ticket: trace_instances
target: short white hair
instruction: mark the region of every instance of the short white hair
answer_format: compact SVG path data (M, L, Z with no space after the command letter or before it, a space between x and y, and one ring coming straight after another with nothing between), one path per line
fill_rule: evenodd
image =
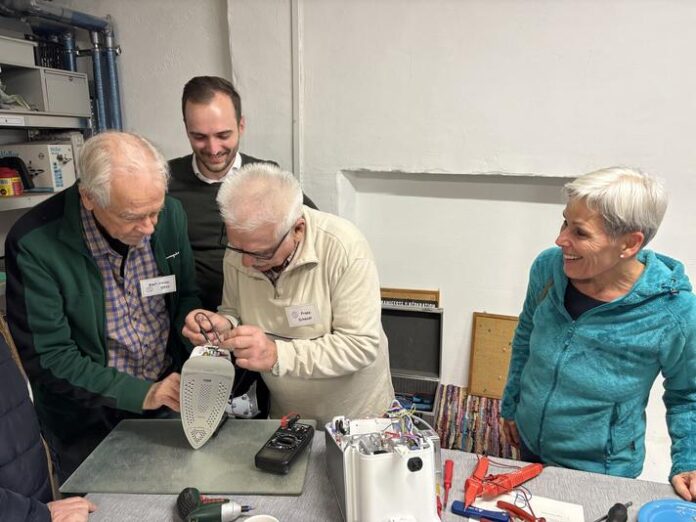
M137 173L153 166L166 191L169 179L169 170L167 162L154 145L145 138L135 133L114 131L109 131L95 135L86 141L80 152L79 163L81 173L79 183L80 188L87 193L94 202L102 208L108 207L110 203L110 192L112 175L115 168L127 173Z
M602 216L606 231L610 236L615 238L625 233L640 231L644 236L643 247L651 241L657 232L667 208L668 198L663 182L637 169L622 167L611 167L586 174L565 185L563 191L569 201L582 200L592 210L596 211Z
M270 163L253 163L243 167L237 172L226 177L217 194L217 203L223 220L227 225L239 230L252 231L258 230L261 226L271 224L275 226L276 239L288 230L302 214L303 195L299 182L290 172L284 171Z

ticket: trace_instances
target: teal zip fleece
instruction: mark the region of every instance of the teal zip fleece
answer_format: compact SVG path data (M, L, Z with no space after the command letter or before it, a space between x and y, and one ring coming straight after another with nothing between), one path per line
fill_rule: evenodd
M142 413L142 404L151 382L134 377L107 366L108 352L106 343L104 293L101 275L85 244L81 230L78 189L74 185L32 209L15 224L6 239L8 323L31 382L37 411L43 426L62 439L67 440L97 424L109 426L119 421L119 412ZM176 275L177 292L165 295L171 327L166 349L172 355L175 371L181 368L189 346L180 334L185 315L199 303L196 293L192 255L187 235L186 216L178 200L167 197L151 242L161 275Z
M527 295L513 342L513 351L501 411L503 418L515 420L521 437L530 449L548 463L593 472L636 478L641 473L645 454L645 411L651 387L659 372L663 373L668 427L672 442L672 475L696 469L696 296L680 262L647 250L641 251L637 258L646 265L643 273L627 295L588 311L573 321L564 307L564 296L568 280L564 273L561 249L553 247L539 255L531 269Z

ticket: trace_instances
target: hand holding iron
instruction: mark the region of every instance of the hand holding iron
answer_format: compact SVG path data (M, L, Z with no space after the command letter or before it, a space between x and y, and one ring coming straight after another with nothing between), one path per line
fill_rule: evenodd
M150 387L147 393L142 406L143 410L154 410L159 408L165 406L177 412L180 411L180 373L172 373L162 380L155 383Z

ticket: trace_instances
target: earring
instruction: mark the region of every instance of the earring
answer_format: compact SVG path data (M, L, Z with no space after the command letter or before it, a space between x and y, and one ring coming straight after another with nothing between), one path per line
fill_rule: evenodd
M624 254L620 254L619 256L621 259L625 258L625 255Z

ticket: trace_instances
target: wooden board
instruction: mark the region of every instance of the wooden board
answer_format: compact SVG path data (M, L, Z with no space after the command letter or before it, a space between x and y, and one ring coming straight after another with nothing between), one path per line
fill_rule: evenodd
M415 305L426 305L434 307L439 307L440 301L440 294L438 290L405 289L389 288L381 288L381 297L384 304L392 304L404 306Z
M473 319L469 384L470 395L501 399L506 382L512 347L512 340L518 321L517 317L474 312Z

